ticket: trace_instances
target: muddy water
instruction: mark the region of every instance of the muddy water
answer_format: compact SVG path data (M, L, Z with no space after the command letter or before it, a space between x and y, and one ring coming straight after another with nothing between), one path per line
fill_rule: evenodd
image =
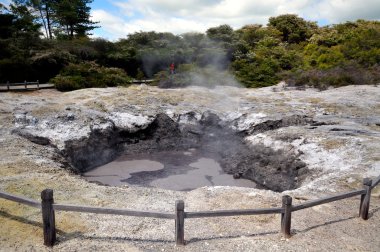
M158 152L151 154L141 154L130 156L122 156L112 162L94 169L83 174L83 176L86 180L103 184L115 186L126 185L136 185L150 187L155 187L173 190L183 191L190 190L205 186L227 186L250 187L256 187L255 183L249 180L243 179L234 179L231 175L225 174L217 161L217 157L209 154L199 153L197 150L191 149L183 152Z

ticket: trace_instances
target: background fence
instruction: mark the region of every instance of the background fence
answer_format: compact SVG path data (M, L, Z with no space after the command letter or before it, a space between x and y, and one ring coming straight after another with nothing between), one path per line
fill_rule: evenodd
M49 83L40 84L38 80L34 82L27 82L27 81L16 83L9 83L11 82L4 83L0 83L0 91L19 91L32 90L36 90L50 88L54 88L55 86L56 85ZM150 79L143 80L132 80L131 79L130 84L148 84L154 82L154 80Z
M359 215L362 219L367 220L369 211L370 204L371 190L380 183L380 176L373 181L367 177L363 181L363 189L360 189L315 200L311 200L297 205L292 205L292 197L286 195L282 197L282 206L275 208L249 209L228 210L185 212L185 206L184 201L178 199L175 203L175 209L174 213L169 213L142 211L136 211L123 209L119 209L99 207L79 206L54 203L53 190L47 189L41 192L41 202L0 191L0 197L9 200L37 208L41 208L43 226L44 244L48 246L53 246L56 240L55 211L66 211L102 214L123 215L127 216L144 217L167 219L175 219L175 240L177 245L185 245L185 238L184 240L185 229L184 222L185 218L201 218L220 217L250 215L277 214L281 214L281 232L287 239L291 236L290 232L291 226L291 217L293 212L323 204L358 196L360 195Z
M54 84L47 83L43 84L41 84L40 85L39 80L38 80L34 82L28 82L26 81L18 83L9 83L11 82L4 83L0 83L0 91L11 91L30 90L36 90L48 88L54 88Z

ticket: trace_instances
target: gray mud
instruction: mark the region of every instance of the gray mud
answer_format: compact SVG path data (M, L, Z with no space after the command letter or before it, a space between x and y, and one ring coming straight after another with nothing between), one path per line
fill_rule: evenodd
M151 154L139 154L131 156L122 156L107 164L91 170L82 175L86 180L102 184L115 186L128 185L136 185L148 187L155 187L180 191L187 191L206 186L220 186L255 187L255 183L250 180L244 179L235 179L230 175L225 173L217 161L217 157L211 154L201 153L195 149L190 149L183 152L158 152Z

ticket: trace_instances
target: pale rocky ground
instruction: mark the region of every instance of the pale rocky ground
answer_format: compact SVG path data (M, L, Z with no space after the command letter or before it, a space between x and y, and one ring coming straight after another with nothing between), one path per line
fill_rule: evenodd
M0 93L0 190L38 200L41 191L46 188L54 189L55 202L70 204L152 211L174 212L174 202L179 199L185 200L185 211L279 207L281 203L281 197L286 194L293 196L294 204L359 188L364 177L374 178L380 175L380 87L370 86L350 86L321 92L316 90L286 90L280 85L275 87L251 90L229 87L210 89L192 87L184 89L161 89L145 86L133 86L126 88L90 89L64 93L52 90L18 93ZM301 160L308 164L309 176L298 189L281 193L249 188L217 187L200 188L189 192L181 192L150 188L132 187L107 187L90 183L62 168L52 147L35 144L10 132L25 122L31 127L36 124L39 128L48 117L68 116L72 113L79 114L78 121L84 113L106 114L128 127L144 123L152 115L163 112L174 118L179 114L191 111L200 112L211 110L227 121L236 121L234 128L245 129L262 122L294 114L308 115L316 121L328 123L320 126L290 126L249 136L246 140L253 143L257 142L294 153L299 151ZM43 245L40 210L0 199L0 251L380 251L380 191L379 187L373 191L371 200L370 219L366 221L358 218L359 197L319 206L293 213L291 239L283 239L280 231L280 215L185 219L185 232L186 246L175 247L174 238L174 220L99 215L70 212L57 212L58 244L51 249ZM86 136L88 129L75 122L55 128L46 126L45 134L59 147L66 138Z

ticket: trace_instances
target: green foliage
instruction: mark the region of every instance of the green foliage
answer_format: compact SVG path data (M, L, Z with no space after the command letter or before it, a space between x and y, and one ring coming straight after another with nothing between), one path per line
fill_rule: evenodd
M338 45L330 47L322 46L318 46L314 44L310 44L305 47L304 61L305 59L305 68L312 68L314 67L318 69L329 69L340 65L345 62L345 57L342 51L342 46Z
M91 9L89 5L94 1L92 0L20 0L13 0L17 5L22 6L35 13L38 14L38 18L37 22L39 26L43 26L45 33L45 37L51 39L55 38L64 39L72 39L75 37L87 37L87 35L92 35L88 32L98 27L95 22L91 21L90 13Z
M96 26L89 17L91 0L58 1L54 0L13 0L8 10L0 3L0 82L12 81L37 80L45 82L51 78L60 90L70 90L89 87L102 87L122 85L130 81L125 72L137 79L156 78L159 85L163 87L180 87L192 84L210 86L221 84L234 83L234 77L247 87L259 87L273 85L283 80L295 85L309 85L319 87L366 83L377 83L380 60L380 22L362 20L321 27L296 15L288 14L270 18L267 27L255 24L246 25L235 31L229 24L209 28L205 33L189 33L178 35L166 32L136 32L116 42L112 42L101 39L90 39L87 35ZM174 62L177 74L169 75L169 67ZM43 28L47 39L41 39L41 28Z
M59 26L55 31L56 35L63 37L61 38L67 37L71 39L74 38L74 35L78 37L84 37L91 34L87 33L96 28L97 28L96 23L90 20L90 12L91 8L88 6L94 1L90 0L63 0L59 1L55 1L53 5L54 17Z
M327 89L329 86L336 87L355 84L355 85L370 84L375 84L380 82L380 66L374 66L367 68L365 68L355 63L346 63L345 65L339 66L325 70L311 69L306 71L298 70L292 73L283 73L282 76L286 81L289 85L296 86L305 86L305 85L317 88L321 90Z
M269 20L268 26L275 28L282 33L282 41L290 43L299 43L306 40L311 37L317 28L316 22L310 22L305 20L301 18L296 15L290 14L286 14L275 17L271 17Z
M63 91L70 91L85 88L85 80L83 77L79 76L66 76L58 75L54 77L54 78L50 80L55 86L58 90Z
M206 32L207 36L212 40L219 42L232 42L234 37L234 31L232 27L228 25L224 24L217 27L209 28Z
M69 91L83 88L102 87L107 87L124 86L129 84L131 80L123 70L115 68L110 68L102 67L93 62L85 62L87 63L74 64L70 64L63 69L60 74L50 80L53 84L54 83L57 89L63 91Z
M267 59L263 58L251 62L245 59L237 60L233 63L234 70L236 68L235 74L238 80L242 83L247 87L263 87L273 85L277 83L280 80L277 75L277 72L280 68L278 62L270 58Z

